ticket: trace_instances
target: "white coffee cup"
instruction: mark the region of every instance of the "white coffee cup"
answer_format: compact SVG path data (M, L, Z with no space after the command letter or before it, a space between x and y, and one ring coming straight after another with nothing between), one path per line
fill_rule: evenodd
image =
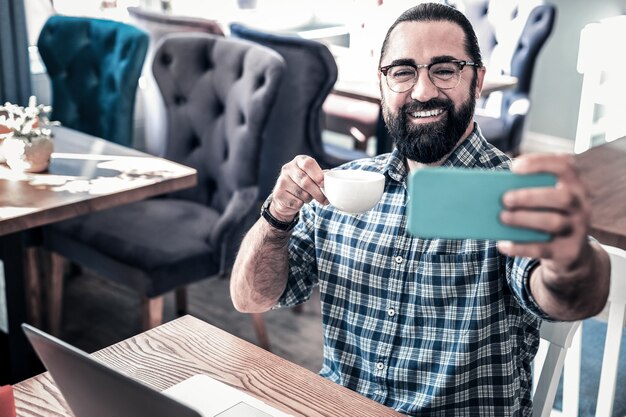
M385 178L383 174L376 172L361 170L331 170L324 173L324 192L327 198L332 205L339 210L351 214L358 214L366 212L375 206L382 196L384 190Z

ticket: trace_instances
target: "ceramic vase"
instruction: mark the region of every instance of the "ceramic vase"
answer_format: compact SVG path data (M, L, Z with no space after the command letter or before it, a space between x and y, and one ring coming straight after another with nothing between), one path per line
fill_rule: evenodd
M34 138L30 141L12 137L5 138L2 144L2 153L8 166L15 171L28 172L42 172L47 170L53 150L53 141L51 137L42 135Z

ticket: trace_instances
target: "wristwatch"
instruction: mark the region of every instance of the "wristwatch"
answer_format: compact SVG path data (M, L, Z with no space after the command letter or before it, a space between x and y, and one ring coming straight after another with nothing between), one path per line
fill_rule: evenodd
M285 222L278 219L273 216L269 209L273 196L271 193L267 198L263 204L261 208L260 215L273 227L279 230L284 231L289 231L293 229L298 222L299 218L299 213L289 222Z

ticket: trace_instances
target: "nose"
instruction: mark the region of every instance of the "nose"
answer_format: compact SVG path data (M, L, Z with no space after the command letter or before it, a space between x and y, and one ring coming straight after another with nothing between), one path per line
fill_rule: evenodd
M429 76L427 67L418 69L418 74L417 79L415 84L411 90L411 98L418 101L422 102L426 102L438 96L439 94L439 90L432 82Z

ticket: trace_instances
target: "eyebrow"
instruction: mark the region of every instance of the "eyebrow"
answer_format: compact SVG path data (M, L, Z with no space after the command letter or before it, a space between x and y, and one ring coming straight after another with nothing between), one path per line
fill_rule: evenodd
M405 58L397 59L392 61L388 66L411 65L416 66L417 64L414 59ZM431 58L430 64L449 61L452 60L459 60L456 57L448 55L442 55Z
M456 57L448 55L441 55L443 56L438 56L434 57L431 59L431 63L436 63L454 60L459 60Z

